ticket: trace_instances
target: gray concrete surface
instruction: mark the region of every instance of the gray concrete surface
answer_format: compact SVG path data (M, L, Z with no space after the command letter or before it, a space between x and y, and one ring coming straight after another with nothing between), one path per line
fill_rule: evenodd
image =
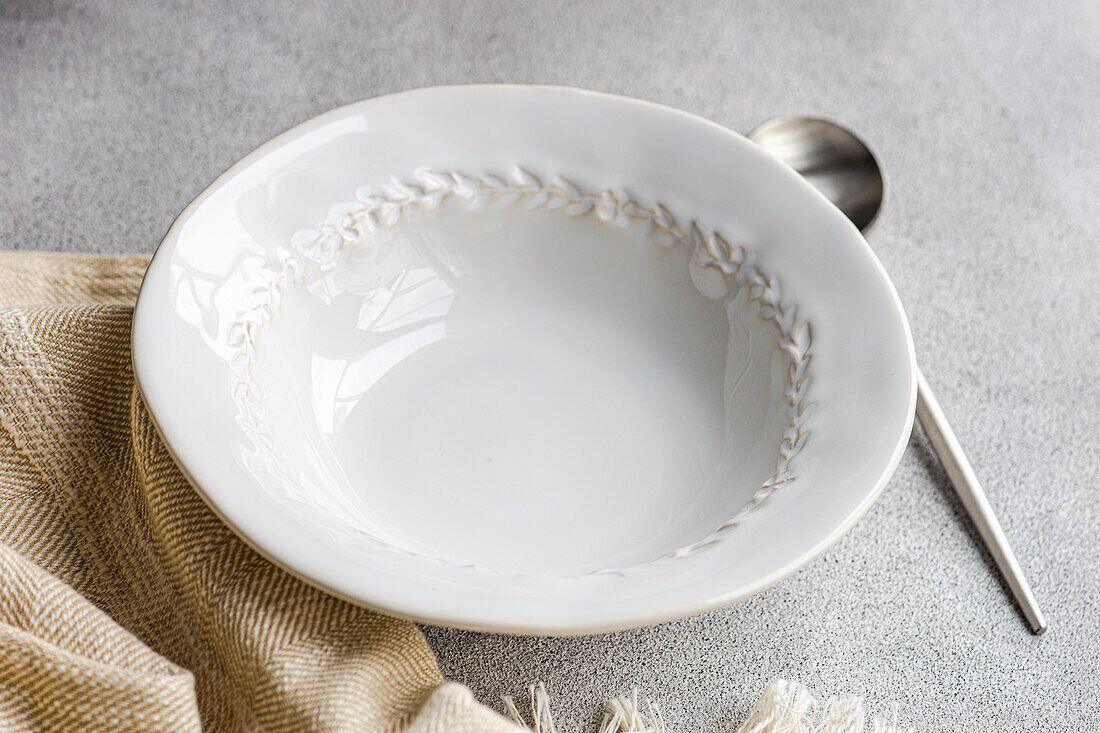
M0 4L0 248L150 253L176 213L216 174L268 137L330 107L386 92L427 85L480 81L543 82L587 87L672 104L739 130L779 113L810 112L842 119L873 142L889 170L892 196L870 238L907 304L921 361L971 455L1050 620L1050 632L1038 639L1027 633L918 430L893 481L870 513L826 555L775 587L741 604L681 622L618 634L568 639L510 637L425 628L445 673L490 703L536 679L547 681L566 733L594 728L600 700L638 685L662 704L673 731L730 731L765 685L777 675L801 680L820 694L863 693L876 714L897 703L901 722L936 731L1100 730L1100 458L1100 295L1100 5L1094 2L775 2L607 3L419 2L39 2L4 0Z

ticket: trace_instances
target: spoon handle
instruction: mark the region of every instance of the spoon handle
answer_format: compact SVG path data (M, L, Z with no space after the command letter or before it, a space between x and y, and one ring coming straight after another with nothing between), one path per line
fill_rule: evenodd
M1008 585L1034 633L1041 634L1046 630L1047 624L1030 587L972 467L934 394L918 367L916 413L964 506Z

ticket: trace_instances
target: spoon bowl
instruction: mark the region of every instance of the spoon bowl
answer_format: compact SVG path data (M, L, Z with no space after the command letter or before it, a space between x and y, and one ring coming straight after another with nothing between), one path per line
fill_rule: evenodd
M838 207L863 233L874 223L883 203L885 192L883 169L868 146L849 130L829 120L806 117L771 118L748 132L748 138L794 169Z

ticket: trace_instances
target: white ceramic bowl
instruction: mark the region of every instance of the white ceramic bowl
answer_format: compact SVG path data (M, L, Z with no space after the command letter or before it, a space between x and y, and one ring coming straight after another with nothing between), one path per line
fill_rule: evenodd
M863 513L889 478L911 431L915 394L913 350L906 319L888 277L854 227L795 173L730 131L685 113L633 100L562 88L479 86L420 90L356 103L311 120L269 141L218 178L175 221L150 266L137 303L133 335L135 372L151 413L180 465L218 514L272 561L339 596L403 617L476 629L553 634L594 632L658 622L711 609L758 591L817 556Z

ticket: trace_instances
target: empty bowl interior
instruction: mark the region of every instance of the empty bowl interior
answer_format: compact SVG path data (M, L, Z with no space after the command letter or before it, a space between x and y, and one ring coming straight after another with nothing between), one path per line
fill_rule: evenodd
M783 393L788 360L777 346L780 337L728 275L694 263L686 246L663 246L643 222L618 223L518 207L472 211L449 201L433 211L412 211L395 227L365 234L342 249L335 267L319 268L286 290L281 307L257 338L254 372L274 450L286 471L287 491L322 517L325 528L353 542L381 543L443 561L506 572L582 573L641 564L700 540L737 512L775 471L778 447L787 423Z

